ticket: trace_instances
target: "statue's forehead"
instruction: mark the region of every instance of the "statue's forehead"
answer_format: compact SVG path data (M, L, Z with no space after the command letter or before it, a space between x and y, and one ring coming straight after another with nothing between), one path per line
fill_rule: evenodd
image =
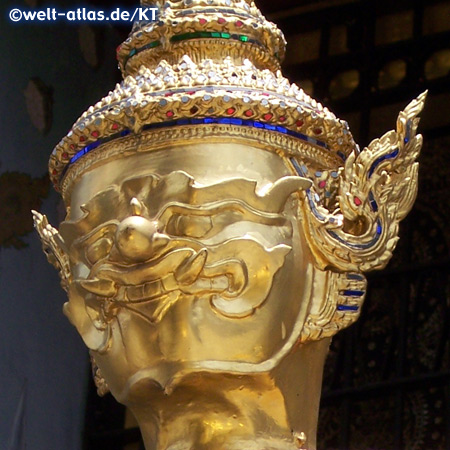
M179 146L158 151L138 153L128 157L115 159L92 169L85 173L75 185L71 194L70 203L73 218L81 214L80 206L86 203L96 195L111 186L122 184L124 179L153 175L157 177L164 177L175 171L183 171L194 179L196 184L205 186L214 185L226 180L237 178L243 178L256 181L258 189L283 177L293 175L288 163L276 153L245 145L234 143L204 143Z
M68 228L72 230L76 235L101 231L106 227L131 216L144 216L159 222L160 227L167 226L169 219L176 217L193 218L227 216L227 222L246 220L269 225L278 225L285 220L283 215L288 198L293 194L310 188L312 183L309 179L297 176L289 176L283 177L258 189L257 181L244 178L231 178L206 186L196 183L193 177L182 171L175 171L165 176L159 177L154 174L126 179L121 184L111 186L98 193L80 208L83 214L80 218L73 213L61 226L61 232L67 237Z

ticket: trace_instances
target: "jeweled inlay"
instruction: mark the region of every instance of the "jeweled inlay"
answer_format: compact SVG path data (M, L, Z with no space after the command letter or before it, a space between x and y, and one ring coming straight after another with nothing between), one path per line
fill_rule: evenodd
M209 124L224 124L258 128L281 133L300 139L314 145L327 149L327 145L323 142L317 140L313 138L286 128L252 120L245 120L237 118L229 118L211 117L209 118L181 119L169 122L164 122L144 125L141 130L144 131L168 127L179 126ZM133 131L126 129L118 133L98 140L88 145L74 155L69 161L69 165L73 164L83 156L102 145L113 140L129 135ZM168 111L165 115L169 118L174 116L174 111ZM231 116L235 111L233 107L225 111ZM194 114L197 111L190 111Z

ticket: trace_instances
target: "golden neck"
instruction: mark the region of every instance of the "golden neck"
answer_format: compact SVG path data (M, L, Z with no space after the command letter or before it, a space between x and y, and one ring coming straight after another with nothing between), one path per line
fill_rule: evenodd
M247 375L216 373L198 373L186 376L169 396L153 384L143 383L139 392L135 397L140 401L129 405L139 424L147 450L254 450L292 450L296 449L315 450L317 423L323 365L330 341L326 339L315 343L304 345L297 351L292 353L271 373Z

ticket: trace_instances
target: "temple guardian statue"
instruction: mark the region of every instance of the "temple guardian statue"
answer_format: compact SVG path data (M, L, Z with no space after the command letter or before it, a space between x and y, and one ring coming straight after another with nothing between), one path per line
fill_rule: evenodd
M132 411L139 423L147 450L315 450L323 366L332 336L358 319L366 291L365 272L386 267L398 240L399 222L408 214L416 198L419 153L423 140L416 132L425 94L412 101L398 117L396 128L360 151L346 123L283 77L279 68L285 52L285 39L275 25L266 20L251 0L143 1L143 6L159 8L157 22L135 24L129 38L118 49L118 61L125 80L82 116L51 153L50 175L68 210L58 232L38 211L33 216L48 259L57 268L69 299L63 310L90 350L100 394L109 391Z

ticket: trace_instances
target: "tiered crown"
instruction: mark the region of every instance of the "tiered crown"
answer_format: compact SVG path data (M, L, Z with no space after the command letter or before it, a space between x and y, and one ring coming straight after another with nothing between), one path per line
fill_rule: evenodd
M50 174L55 186L65 192L77 177L92 165L125 154L122 143L137 135L141 137L140 146L145 141L145 151L176 144L182 137L184 143L208 138L211 142L231 139L281 153L315 165L320 168L337 168L343 166L345 160L356 146L346 124L282 76L281 72L276 70L284 54L285 43L282 33L272 24L266 20L251 0L181 0L161 2L144 2L144 6L159 7L158 20L153 23L136 23L130 36L118 50L120 66L125 77L124 81L98 103L83 114L66 137L57 145L50 159Z
M158 19L153 22L136 22L129 37L118 49L118 59L123 75L136 75L142 65L152 69L163 59L175 65L185 53L196 63L204 59L212 59L221 63L225 55L231 57L237 65L248 58L257 68L275 70L279 69L285 53L285 43L284 36L274 24L267 21L251 0L207 0L147 1L143 0L142 6L158 8Z

